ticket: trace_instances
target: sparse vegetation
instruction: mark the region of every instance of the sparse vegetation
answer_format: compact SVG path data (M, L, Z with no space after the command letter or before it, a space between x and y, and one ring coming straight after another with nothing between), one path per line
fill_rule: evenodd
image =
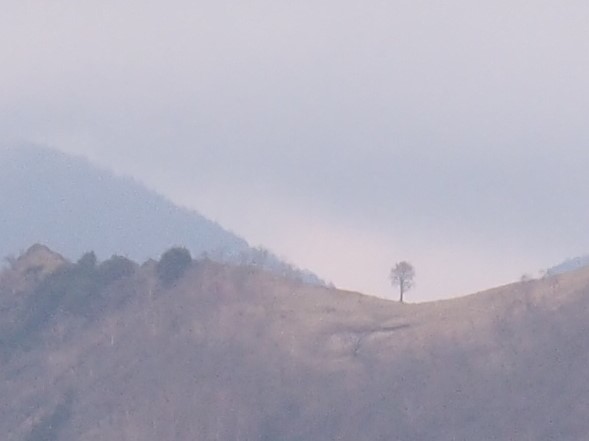
M222 262L233 262L239 265L246 266L251 266L267 270L286 278L313 285L324 286L328 286L328 283L309 271L298 267L288 261L283 257L279 257L269 250L263 247L257 247L244 250L232 258L221 254L214 253L206 257L213 257L213 259Z
M208 262L198 269L198 283L178 283L173 296L150 296L157 264L140 267L117 255L101 264L90 257L28 280L25 269L44 263L36 259L22 260L13 272L24 283L0 282L0 356L11 341L4 339L21 326L24 345L0 358L0 394L6 402L0 420L0 432L17 441L76 441L81 439L202 440L320 440L435 439L440 441L482 439L513 439L516 428L520 439L588 439L589 426L582 421L585 409L582 397L589 395L584 379L588 353L587 324L589 270L563 275L553 295L550 280L513 284L459 299L401 307L389 301L353 293L303 285L267 274L264 270ZM81 314L72 309L71 298L89 289L91 314ZM138 295L134 301L116 302L130 292ZM13 286L24 286L23 291L13 293ZM524 409L526 418L513 418Z
M89 319L97 317L100 311L104 311L116 303L106 296L109 286L119 280L132 275L137 265L127 259L119 256L115 256L99 265L94 252L87 252L74 264L67 264L41 278L37 277L32 280L28 270L22 276L35 282L31 293L27 297L23 308L11 331L5 339L8 346L15 347L26 347L32 343L55 316L62 313L83 317ZM38 266L30 267L37 270Z
M410 289L414 286L414 282L415 272L414 267L410 263L405 261L400 262L396 263L395 267L392 268L389 276L392 284L399 287L400 296L399 300L402 304L404 300L404 293Z

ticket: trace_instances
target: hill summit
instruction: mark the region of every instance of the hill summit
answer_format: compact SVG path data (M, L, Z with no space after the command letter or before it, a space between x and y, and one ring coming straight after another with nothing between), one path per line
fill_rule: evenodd
M22 275L32 272L39 273L39 275L44 276L52 273L62 266L66 264L67 260L59 254L49 249L48 247L41 244L34 244L23 254L13 261L13 270Z

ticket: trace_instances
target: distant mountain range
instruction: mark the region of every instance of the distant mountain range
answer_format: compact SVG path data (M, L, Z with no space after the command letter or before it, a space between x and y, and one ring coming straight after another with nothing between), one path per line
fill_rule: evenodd
M0 150L0 205L2 212L0 219L0 257L18 253L34 243L43 243L73 260L92 249L101 259L122 253L134 260L141 261L157 257L168 248L177 245L186 246L195 257L206 253L211 260L255 265L312 283L322 284L321 280L311 272L301 270L283 261L267 250L252 247L242 238L226 230L197 212L180 207L128 177L121 177L95 166L84 159L37 146L27 146Z
M559 264L552 267L547 270L547 274L550 275L561 274L567 272L576 270L584 267L589 266L589 254L584 256L580 256L568 259Z

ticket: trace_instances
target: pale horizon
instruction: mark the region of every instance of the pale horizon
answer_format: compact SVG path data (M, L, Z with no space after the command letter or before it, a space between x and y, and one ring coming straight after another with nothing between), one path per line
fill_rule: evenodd
M168 2L92 3L8 1L0 18L5 37L0 42L3 67L0 84L0 128L4 145L32 142L87 157L95 163L134 178L181 205L196 210L256 245L261 244L301 267L312 270L339 287L396 299L387 274L396 261L409 260L416 268L416 287L407 294L407 302L454 297L508 283L589 251L589 207L584 203L589 187L589 138L586 119L589 109L589 41L587 30L589 4L574 1L563 5L501 1L486 5L456 0L441 5L394 2L374 4L329 1L286 4L259 0L243 4L176 1Z

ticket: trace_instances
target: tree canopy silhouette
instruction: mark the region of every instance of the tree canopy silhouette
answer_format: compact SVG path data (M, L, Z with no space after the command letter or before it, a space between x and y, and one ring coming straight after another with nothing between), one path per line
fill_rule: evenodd
M408 261L402 261L395 264L395 266L391 269L389 277L393 286L399 286L400 296L399 301L402 303L404 300L404 293L410 289L414 286L414 282L415 272L414 268Z
M157 275L162 284L169 287L181 277L190 266L192 262L192 258L190 253L185 247L174 247L165 252L161 257L156 268Z

